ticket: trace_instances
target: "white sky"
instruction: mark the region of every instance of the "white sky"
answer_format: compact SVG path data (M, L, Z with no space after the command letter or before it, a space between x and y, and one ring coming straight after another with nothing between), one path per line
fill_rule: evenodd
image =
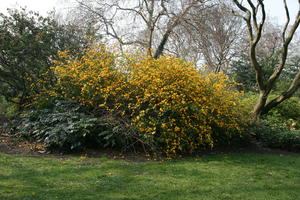
M69 6L65 3L64 5L64 2L68 2L73 0L0 0L0 12L5 12L7 8L17 8L21 6L23 7L25 6L30 10L39 11L42 15L46 15L47 13L48 12L54 9L59 10L64 7ZM285 20L285 12L284 12L282 0L265 0L266 4L266 10L269 16L271 16L276 21L280 24L283 24ZM298 1L296 0L287 0L290 11L293 17L296 13L298 8ZM230 1L228 0L223 0L226 1Z
M7 8L14 8L25 7L25 5L28 9L29 10L39 11L39 12L44 15L48 12L46 11L52 10L57 2L57 0L0 0L0 4L1 6L0 10L1 12L5 12Z

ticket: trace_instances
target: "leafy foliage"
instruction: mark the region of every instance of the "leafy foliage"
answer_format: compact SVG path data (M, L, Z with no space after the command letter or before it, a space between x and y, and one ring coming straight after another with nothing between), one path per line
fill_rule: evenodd
M124 119L120 119L108 113L103 112L100 117L96 117L92 114L88 114L85 109L74 101L66 100L55 100L53 104L47 108L27 111L21 114L21 118L16 121L17 125L15 125L17 134L28 139L32 139L40 142L44 144L47 150L52 151L68 152L80 150L87 147L106 148L116 148L124 150L133 150L137 145L141 146L139 138L134 129L127 126L128 122Z
M36 140L45 144L47 149L52 150L59 150L66 151L75 150L79 149L84 146L89 137L93 137L95 133L96 129L97 118L87 115L81 111L79 106L73 103L66 102L62 101L56 101L54 106L48 109L34 110L29 111L21 114L21 118L20 123L17 127L17 133L23 137L32 138Z
M130 125L139 131L143 141L155 141L164 152L171 154L193 152L203 147L212 147L215 143L229 138L233 130L239 130L245 113L242 105L239 101L240 93L232 89L234 85L222 74L203 76L191 63L187 63L180 59L168 56L163 56L158 59L154 59L140 54L134 55L128 54L121 57L101 46L87 49L82 56L74 59L74 55L67 52L60 53L60 60L56 61L52 71L59 80L52 91L44 91L50 96L62 97L75 100L93 109L95 113L105 110L122 118L129 119Z
M232 69L232 71L235 81L242 84L237 87L241 90L248 92L249 91L253 91L251 92L257 91L257 86L255 72L251 65L249 58L245 55L242 55L238 61L233 62ZM278 58L278 54L274 55L270 57L266 56L261 56L260 61L262 65L263 72L263 79L265 80L272 74L274 66L279 62Z
M234 79L237 82L241 84L236 86L240 90L248 92L249 91L257 91L256 84L255 73L253 69L251 67L249 61L243 60L240 60L233 62L232 68L233 66L233 71L231 75Z
M52 60L56 58L57 51L67 49L74 52L78 51L89 42L89 39L80 39L85 38L83 32L79 30L75 31L75 27L68 25L60 25L51 17L41 17L38 13L28 12L24 9L21 10L8 10L9 15L0 14L0 92L7 100L17 103L21 105L29 101L29 97L34 94L39 93L40 88L38 86L37 82L52 84L50 77L44 73L49 69Z
M300 134L299 130L300 118L300 103L298 97L292 97L276 107L267 114L263 116L261 120L247 128L247 132L255 133L257 139L264 145L268 147L294 151L300 151ZM256 100L258 95L254 93L247 93L243 101L249 105L249 109L251 109ZM276 95L271 95L270 98L274 97Z
M0 96L0 115L4 116L6 118L11 118L15 116L17 112L16 113L17 108L16 105L10 102L6 101L6 99L2 96Z
M279 105L275 108L274 109L275 114L276 112L282 117L283 117L288 120L288 119L292 119L296 121L300 122L300 105L299 98L295 97L292 97L285 102Z
M283 127L275 127L271 125L268 121L264 121L260 124L255 126L252 131L254 132L258 141L262 142L263 145L272 148L277 148L285 150L294 151L300 151L300 134L299 130L289 130Z

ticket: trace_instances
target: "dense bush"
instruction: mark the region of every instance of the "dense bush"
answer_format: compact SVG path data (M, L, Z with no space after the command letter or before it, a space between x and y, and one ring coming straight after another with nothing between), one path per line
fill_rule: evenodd
M0 96L0 115L5 116L7 118L11 118L15 116L17 112L17 108L18 108L16 104L9 102L2 96Z
M259 124L258 124L254 127L252 127L252 132L254 132L258 141L262 142L263 145L267 147L273 148L277 148L285 150L294 151L300 151L300 131L298 130L289 130L285 129L272 126L269 122L265 121L264 121Z
M93 117L87 115L80 111L80 107L73 103L66 102L60 101L56 101L52 108L43 109L37 110L30 110L21 114L21 119L17 122L21 123L17 127L17 132L20 136L25 137L29 139L34 139L45 144L47 149L52 150L65 151L76 150L81 148L84 144L89 136L94 133L96 126L97 119Z
M131 88L131 93L125 93L124 99L130 103L127 107L130 114L135 125L140 131L146 134L153 134L155 138L159 141L164 150L171 153L182 152L192 152L204 146L211 147L216 144L225 142L230 137L234 130L239 130L244 112L239 102L239 93L231 89L232 85L225 75L221 74L211 74L207 76L203 76L193 65L172 57L165 56L159 59L154 59L146 57L136 62L129 66L130 78L128 81Z
M67 152L79 150L83 148L91 146L102 147L131 148L129 145L136 143L137 137L131 129L124 129L125 125L122 121L117 119L110 115L104 114L102 116L97 118L90 114L88 114L83 110L81 106L74 102L63 100L56 100L51 107L37 110L31 110L21 114L21 119L17 120L18 124L16 132L21 136L29 139L33 139L45 144L46 149L52 151L60 151Z
M300 122L300 105L299 98L295 97L291 97L291 98L280 104L272 110L271 110L270 114L277 114L281 117L285 118L287 120L291 119L296 121L299 122Z
M158 59L140 55L127 55L120 57L101 46L86 50L83 56L76 58L66 52L62 52L60 61L56 61L53 71L58 81L54 89L46 92L51 96L73 99L90 108L96 114L105 109L117 117L129 119L130 126L139 131L141 140L147 144L154 141L163 151L169 154L193 152L203 147L211 147L215 144L228 140L233 132L239 130L245 115L245 111L240 101L240 93L233 89L233 84L222 74L203 76L200 71L195 69L193 64L184 62L183 60L168 56L163 56Z
M297 97L293 97L280 104L269 112L269 113L261 117L260 121L248 128L248 132L255 133L257 140L261 142L265 146L272 148L278 148L286 150L296 151L300 151L300 134L299 130L300 118L300 103ZM247 93L243 100L248 105L249 105L248 109L252 109L256 101L259 94L251 93ZM275 97L275 94L270 96L271 99Z

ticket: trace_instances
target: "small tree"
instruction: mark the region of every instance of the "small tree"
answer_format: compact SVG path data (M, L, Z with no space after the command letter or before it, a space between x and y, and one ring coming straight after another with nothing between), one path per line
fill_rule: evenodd
M287 20L281 32L281 46L276 50L280 53L278 66L277 64L270 76L266 79L263 78L263 67L262 63L258 60L257 49L263 33L263 29L265 25L266 18L265 5L263 0L251 1L253 0L247 0L248 6L246 6L237 0L233 0L234 3L241 12L232 11L237 15L241 16L246 23L248 28L249 42L249 57L256 76L256 80L258 87L259 93L260 93L258 101L253 110L253 116L256 120L258 118L263 114L265 114L273 108L285 100L291 97L296 91L300 85L300 69L296 74L290 84L289 88L283 92L280 95L268 102L267 101L270 94L283 71L286 66L286 62L288 57L288 49L291 42L299 25L300 21L300 7L294 21L289 28L290 22L290 17L289 10L287 5L286 0L283 0ZM299 8L300 6L300 0L298 0Z

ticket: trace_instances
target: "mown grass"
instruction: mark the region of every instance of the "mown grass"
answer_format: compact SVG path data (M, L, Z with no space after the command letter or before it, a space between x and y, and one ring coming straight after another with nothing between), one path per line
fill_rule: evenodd
M46 158L17 155L0 154L0 199L19 199L26 200L39 199L43 200L58 199L75 199L132 200L203 200L289 200L300 200L300 156L241 154L213 155L200 158L192 158L166 161L162 162L151 161L147 162L138 162L118 160L103 158L84 159L78 158Z

